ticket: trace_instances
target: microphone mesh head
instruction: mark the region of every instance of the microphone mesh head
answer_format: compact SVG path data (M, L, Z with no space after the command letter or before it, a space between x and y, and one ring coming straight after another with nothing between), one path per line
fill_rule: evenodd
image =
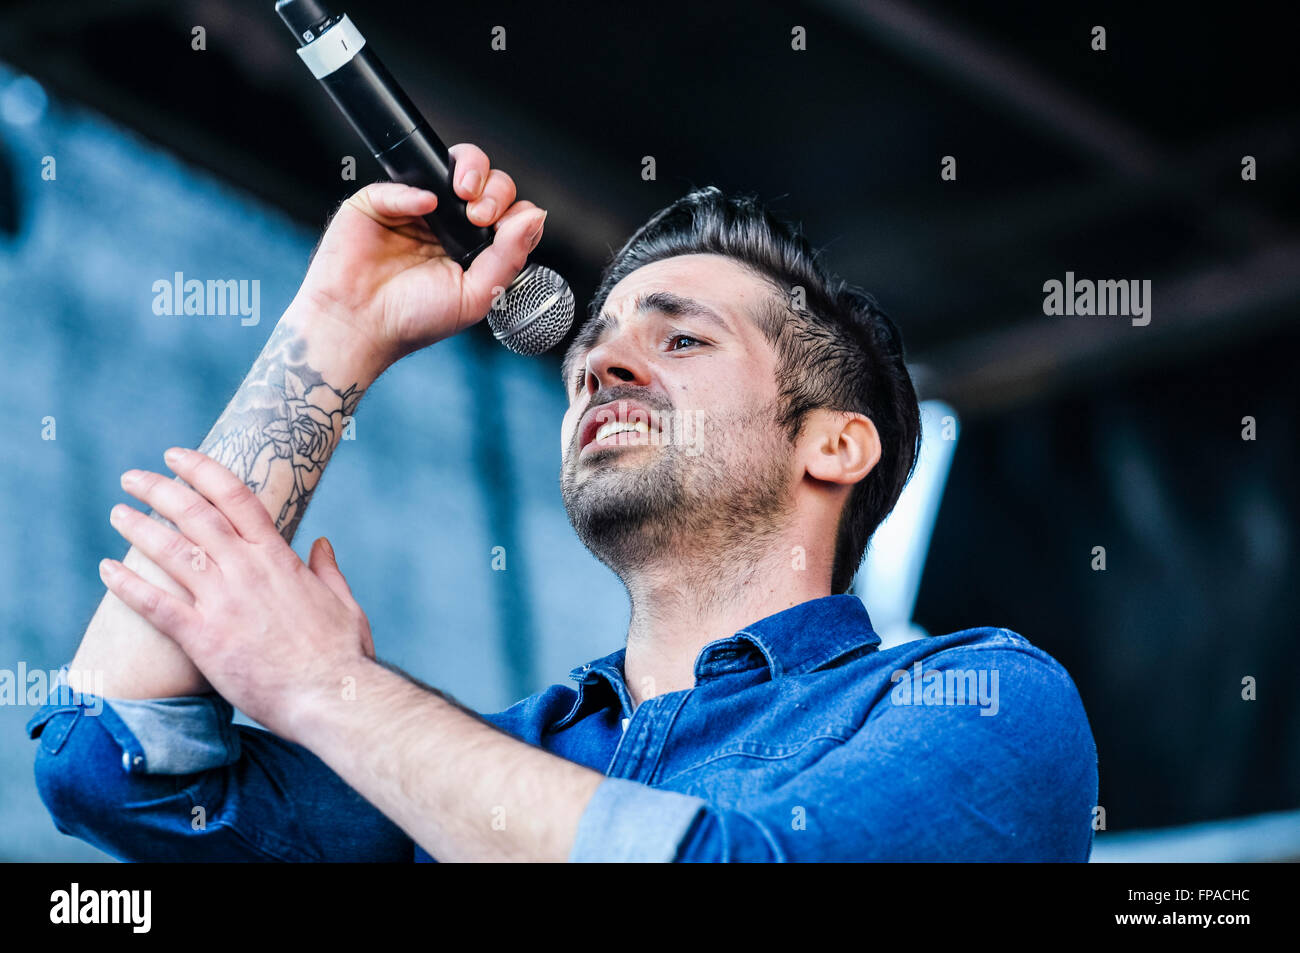
M558 344L570 329L575 311L574 296L566 281L550 268L530 263L511 284L488 314L488 322L497 340L516 353L527 356L539 355Z

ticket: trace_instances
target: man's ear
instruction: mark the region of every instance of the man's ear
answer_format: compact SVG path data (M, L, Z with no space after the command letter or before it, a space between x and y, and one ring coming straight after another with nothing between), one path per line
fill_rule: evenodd
M878 432L871 419L861 413L818 409L808 414L803 435L805 467L808 474L817 479L833 483L851 485L863 480L881 458L881 445Z

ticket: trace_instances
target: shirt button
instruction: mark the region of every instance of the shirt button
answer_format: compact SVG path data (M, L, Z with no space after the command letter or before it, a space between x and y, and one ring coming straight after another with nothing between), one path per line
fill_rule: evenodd
M622 729L625 734L627 729L630 722L630 718L622 718Z

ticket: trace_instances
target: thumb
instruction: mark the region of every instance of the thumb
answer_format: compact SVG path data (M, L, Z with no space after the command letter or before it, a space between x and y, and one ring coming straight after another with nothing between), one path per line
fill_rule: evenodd
M391 228L410 222L430 213L437 204L437 195L428 191L396 182L381 182L369 184L349 197L343 204L362 213L381 225Z
M345 579L337 564L335 553L330 543L324 536L315 541L309 553L308 567L341 600L349 604L355 604L355 600Z
M547 213L528 202L522 201L517 203L500 219L492 244L476 257L465 272L462 285L464 297L463 308L467 313L478 316L485 316L494 302L495 293L509 285L526 265L528 256L539 241Z

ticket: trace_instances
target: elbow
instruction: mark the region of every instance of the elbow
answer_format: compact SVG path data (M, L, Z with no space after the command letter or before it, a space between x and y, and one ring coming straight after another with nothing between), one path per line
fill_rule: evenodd
M90 724L84 712L79 707L55 711L34 728L33 735L37 740L34 767L36 789L55 826L61 833L86 839L88 824L99 811L105 797L109 795L107 778L95 778L100 773L94 764L88 764L82 756L87 754L84 735L95 732L96 727ZM124 774L119 763L116 771Z
M139 820L142 811L148 813L176 796L176 778L129 773L123 766L123 750L91 711L83 707L67 707L37 716L28 729L38 741L34 764L35 786L57 830L87 842L119 859L130 859L128 828Z

